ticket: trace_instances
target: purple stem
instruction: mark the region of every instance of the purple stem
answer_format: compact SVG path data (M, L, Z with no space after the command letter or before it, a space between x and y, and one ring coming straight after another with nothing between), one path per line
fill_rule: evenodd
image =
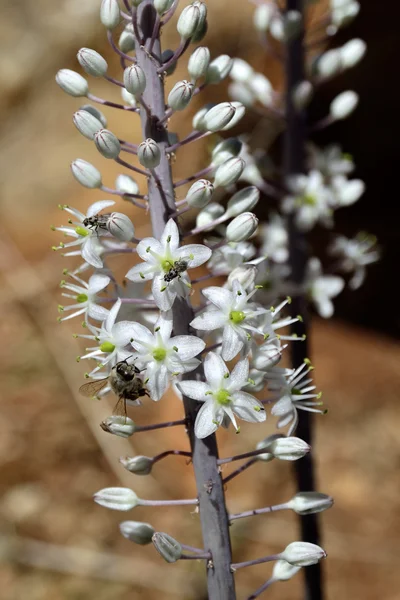
M168 450L170 451L165 451L153 457L153 464L159 461L168 456L173 455L178 455L187 457L191 458L192 455L191 452L186 451L174 450Z
M176 188L191 182L209 173L214 169L214 165L209 165L209 166L203 169L191 176L187 178L174 183L174 188Z
M179 0L175 0L175 1L169 10L165 13L161 24L164 25L172 18L175 12L179 2Z
M269 452L268 451L265 447L264 449L259 449L245 453L221 459L218 460L218 464L220 465L243 459L257 456L261 454L265 454Z
M107 30L107 34L108 40L115 53L125 60L128 60L135 63L136 59L121 51L116 45L113 38L111 30Z
M129 112L139 112L137 108L131 107L105 100L90 93L87 93L87 98L97 103L105 106L109 106L115 108L128 111Z
M254 600L260 596L275 580L272 578L271 578L268 580L261 586L250 596L245 600Z
M234 478L239 475L251 466L257 462L257 458L254 458L249 460L240 467L235 470L223 479L224 486L225 485Z
M112 83L122 88L124 88L125 87L123 83L120 81L110 76L106 75L104 75L103 78Z
M281 504L257 509L256 509L230 515L229 516L229 520L232 521L239 519L258 515L268 513L275 512L281 510L288 510L289 508L286 502Z
M190 39L186 39L188 40L181 40L179 47L176 50L169 60L161 66L158 70L158 74L161 74L168 70L168 68L172 66L186 50L188 47L190 43Z
M198 505L198 498L192 499L170 500L145 500L141 499L140 504L144 506L175 506L194 505Z
M126 162L118 157L119 158L114 159L117 163L140 174L145 176L146 178L149 176L148 172L134 166Z
M246 567L264 563L274 561L279 559L279 554L277 555L272 555L264 557L257 559L246 561L239 563L232 563L231 568L236 571L241 568L245 568Z
M186 425L187 423L186 419L183 419L179 420L173 421L144 426L138 426L135 430L135 432L151 431L159 429L167 428L175 426Z
M167 148L167 152L173 152L182 146L194 141L196 141L212 134L212 132L208 131L205 132L195 131L182 140L171 146Z

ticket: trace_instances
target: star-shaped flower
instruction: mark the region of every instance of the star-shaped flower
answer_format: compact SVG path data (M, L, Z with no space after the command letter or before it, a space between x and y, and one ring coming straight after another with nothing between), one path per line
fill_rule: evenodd
M97 294L101 291L105 289L110 282L110 277L103 274L95 274L91 276L87 282L73 274L69 274L79 285L62 281L60 285L63 289L68 290L74 294L62 293L62 296L73 299L77 302L66 307L59 306L60 313L73 310L75 311L65 317L58 319L61 321L67 320L85 313L85 318L89 317L102 322L109 314L109 310L97 303Z
M321 264L318 258L314 257L308 261L304 286L306 291L313 302L320 316L324 318L330 318L334 312L334 307L331 298L335 297L344 289L344 281L341 277L332 275L324 275Z
M248 384L249 364L246 358L238 362L230 373L222 359L215 353L209 351L204 362L204 370L206 381L188 380L180 382L177 385L182 394L190 398L204 403L197 415L195 423L195 435L199 438L204 438L214 433L223 422L225 418L229 418L238 433L239 430L236 421L235 415L241 419L250 422L263 422L266 418L266 414L262 404L251 395L240 390Z
M318 221L329 228L332 224L332 211L333 195L331 189L325 185L323 176L321 172L313 169L308 175L297 175L290 178L287 183L289 189L291 193L283 198L282 203L282 208L283 212L288 214L295 213L295 222L298 228L302 231L308 231L314 227Z
M360 233L353 239L349 239L343 236L338 236L328 250L331 254L340 258L339 267L345 272L350 273L355 272L349 282L350 288L354 290L359 288L365 280L366 272L366 266L379 260L380 254L378 247L376 245L376 237L365 233Z
M198 267L211 257L212 251L204 245L194 244L179 247L179 232L175 221L171 218L166 225L160 241L152 237L145 238L137 245L137 253L145 262L135 266L129 270L126 276L129 280L136 282L152 280L152 293L157 306L163 311L169 310L172 306L177 295L185 297L190 293L191 285L187 273L188 269Z

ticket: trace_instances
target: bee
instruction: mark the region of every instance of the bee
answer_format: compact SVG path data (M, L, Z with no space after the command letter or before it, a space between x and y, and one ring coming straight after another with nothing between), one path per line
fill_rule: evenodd
M106 230L107 228L107 222L110 215L108 213L103 215L95 215L90 217L86 217L83 221L84 227L89 228L97 232L99 229Z
M119 413L122 406L124 416L126 416L126 402L130 401L138 404L139 398L145 395L149 395L145 387L141 378L136 376L141 372L136 366L128 363L126 359L117 363L112 369L111 373L108 377L86 383L79 388L79 391L83 396L90 397L94 396L109 384L112 390L118 398L118 402L114 410L115 413Z
M164 276L164 281L166 282L170 282L174 279L176 278L180 278L181 273L182 273L187 270L188 265L187 261L180 259L182 260L175 261L171 266L169 270Z

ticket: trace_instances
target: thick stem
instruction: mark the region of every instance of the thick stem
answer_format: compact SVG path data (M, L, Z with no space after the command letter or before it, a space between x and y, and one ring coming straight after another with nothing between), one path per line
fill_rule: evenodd
M295 86L304 79L304 30L300 35L287 44L286 73L287 78L286 91L286 110L287 128L285 134L285 148L284 167L285 177L304 171L304 161L306 134L304 113L300 112L294 107L292 99ZM293 218L289 218L289 260L291 268L292 281L300 286L304 281L306 265L308 258L308 249L305 237L295 226ZM310 491L315 490L315 479L313 459L311 453L295 463L295 469L298 491ZM322 574L320 563L303 570L305 579L305 600L323 600ZM301 314L304 319L291 325L291 331L301 337L308 333L309 323L307 300L304 296L299 295L294 297L291 307L293 314ZM320 537L317 514L300 516L302 540L320 545ZM312 446L312 414L301 410L297 431L297 435L308 444ZM298 367L309 355L307 340L291 344L291 355L293 367ZM303 15L303 0L287 0L285 9L300 11Z
M190 399L184 398L184 407L192 453L192 461L194 468L199 501L199 508L205 551L212 554L212 567L207 568L208 592L208 600L232 600L236 599L233 573L230 571L231 553L228 518L225 503L223 486L217 463L218 455L216 440L214 434L202 440L194 437L194 423L198 409L201 405ZM136 47L137 62L145 71L147 83L143 96L153 115L151 119L142 107L140 113L144 138L152 137L159 145L162 157L159 165L155 170L160 186L152 175L149 180L148 192L153 234L156 238L160 236L171 213L175 211L175 198L171 170L166 150L169 145L166 129L158 123L165 117L165 103L163 78L157 72L158 66L157 61L149 55L145 48L138 43ZM189 324L193 317L193 310L187 301L177 298L173 307L175 335L190 334ZM138 22L145 41L151 38L156 14L151 1L145 0L138 8ZM158 36L153 44L153 55L158 58L162 55Z

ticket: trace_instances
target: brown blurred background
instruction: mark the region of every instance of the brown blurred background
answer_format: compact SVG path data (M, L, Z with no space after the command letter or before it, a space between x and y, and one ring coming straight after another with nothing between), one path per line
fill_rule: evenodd
M142 478L128 474L118 463L119 455L154 454L168 448L188 447L183 433L176 431L135 436L129 441L105 434L97 424L110 413L110 406L80 397L77 392L87 366L74 362L83 346L70 335L80 329L79 320L57 326L58 285L64 268L73 263L49 249L61 239L49 227L66 222L56 205L65 202L82 209L107 195L80 188L70 175L69 162L79 156L101 168L105 184L111 186L119 168L99 156L95 148L73 128L71 115L83 102L64 95L53 80L58 68L77 68L76 51L84 45L103 53L117 76L118 61L111 57L98 16L99 0L19 1L3 0L0 24L1 119L0 174L2 213L0 229L1 338L0 469L0 595L8 600L131 600L141 598L204 600L206 595L203 565L194 562L166 565L151 547L137 547L120 536L118 523L124 519L143 520L189 544L200 545L198 516L187 509L136 509L128 514L109 511L93 503L92 494L100 488L116 485L131 486L139 495L149 499L193 497L195 493L190 465L174 457L155 467L153 476ZM324 546L330 556L324 565L328 599L396 600L399 596L398 558L400 554L399 487L399 352L394 332L397 298L391 281L398 263L394 252L398 225L394 213L396 172L394 143L395 93L392 100L384 88L396 41L396 17L389 18L389 1L383 15L376 4L363 2L360 17L337 42L360 36L368 42L368 54L363 64L324 88L311 110L317 119L338 91L349 86L362 94L360 108L351 120L319 135L318 143L341 140L345 150L353 153L369 191L359 205L343 211L338 224L347 235L364 228L378 234L385 253L381 264L372 267L365 289L338 299L338 317L328 323L315 319L311 339L318 388L322 389L330 414L318 419L314 455L318 465L319 490L335 496L335 507L323 515ZM245 58L280 85L281 78L277 64L262 54L251 26L253 7L245 1L209 0L210 28L206 41L214 56L224 53ZM257 465L229 485L228 500L232 513L283 501L292 495L291 465L277 462ZM298 536L295 516L279 513L236 522L232 529L234 556L237 561L277 552ZM275 429L272 418L262 432L244 424L239 438L230 431L220 433L222 455L244 451ZM134 414L141 423L182 417L180 402L172 394ZM261 565L237 573L238 598L244 598L269 577L270 567ZM139 130L138 117L105 110L112 131L137 143ZM200 144L180 154L174 169L178 179L202 167L207 151ZM271 587L270 599L301 599L299 574L293 581ZM118 99L118 95L107 82L91 81L93 94ZM211 88L193 109L208 101L225 99L224 89ZM132 214L139 238L148 230L143 215ZM176 46L173 24L167 29L165 46ZM178 121L170 124L186 134L191 127Z

